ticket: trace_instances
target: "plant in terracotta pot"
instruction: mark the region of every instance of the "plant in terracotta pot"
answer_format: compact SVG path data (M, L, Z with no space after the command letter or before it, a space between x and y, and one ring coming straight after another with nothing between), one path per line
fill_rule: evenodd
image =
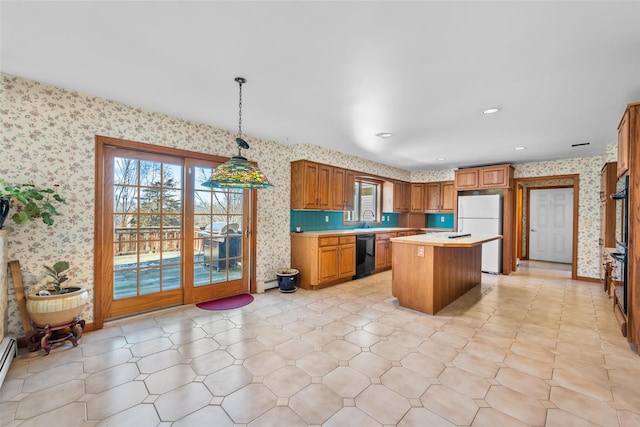
M8 184L5 179L0 179L0 228L2 228L4 222L8 215L11 208L14 208L16 212L11 216L12 220L18 225L25 225L40 217L47 226L53 225L54 221L53 217L59 215L56 208L56 203L65 203L65 199L60 196L57 191L58 185L54 185L53 188L41 188L31 183L13 184Z
M71 323L78 319L89 299L87 290L85 286L65 287L61 285L68 281L69 265L68 261L58 261L52 266L45 266L47 277L45 282L27 296L27 312L35 326L46 326L55 327Z

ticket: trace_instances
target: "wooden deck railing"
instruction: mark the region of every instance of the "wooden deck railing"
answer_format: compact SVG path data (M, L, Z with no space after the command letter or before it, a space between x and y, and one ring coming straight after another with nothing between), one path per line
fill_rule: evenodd
M134 254L138 251L141 253L153 253L167 251L181 250L183 242L181 227L140 227L140 229L120 227L115 228L114 239L114 255L125 255ZM194 232L194 250L201 251L203 238L199 237L198 232Z

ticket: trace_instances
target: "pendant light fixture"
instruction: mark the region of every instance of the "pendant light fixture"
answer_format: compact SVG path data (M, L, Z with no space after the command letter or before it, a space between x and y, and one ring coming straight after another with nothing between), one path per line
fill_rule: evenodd
M238 135L235 140L238 146L238 154L214 169L209 180L202 183L203 186L221 188L256 189L269 188L274 186L268 180L264 173L259 170L257 166L250 163L242 154L242 149L250 149L249 145L242 137L242 85L246 83L246 79L241 77L236 77L235 80L239 85L239 112Z

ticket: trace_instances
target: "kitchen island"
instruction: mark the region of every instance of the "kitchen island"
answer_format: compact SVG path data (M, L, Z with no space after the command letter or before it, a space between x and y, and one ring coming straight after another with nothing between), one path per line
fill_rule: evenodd
M483 235L477 234L460 236L456 233L432 233L421 235L392 238L392 293L398 300L400 306L433 315L454 301L481 282L482 244L493 240L502 239L502 235Z

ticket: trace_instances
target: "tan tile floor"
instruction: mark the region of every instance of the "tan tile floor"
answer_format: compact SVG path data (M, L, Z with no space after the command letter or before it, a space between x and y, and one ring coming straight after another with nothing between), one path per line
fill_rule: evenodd
M397 307L390 293L391 273L387 272L322 290L280 294L276 289L255 296L255 301L244 308L222 312L203 311L191 305L111 323L101 331L84 334L79 347L58 346L46 358L22 348L0 391L1 426L263 426L451 426L640 426L640 359L621 335L608 301L599 284L572 281L567 266L530 262L510 276L483 275L483 283L434 317Z

